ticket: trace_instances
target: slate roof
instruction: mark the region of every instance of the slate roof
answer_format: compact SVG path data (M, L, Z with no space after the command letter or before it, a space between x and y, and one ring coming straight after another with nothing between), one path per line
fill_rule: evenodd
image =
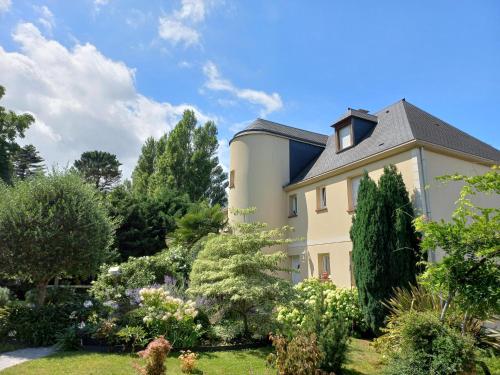
M414 140L424 141L491 160L500 163L500 151L493 147L473 137L402 99L395 103L374 114L378 118L378 122L371 133L353 147L337 153L334 139L334 135L330 136L325 149L318 158L302 171L291 183L299 182L322 174L359 160Z
M251 124L241 131L236 133L231 141L235 139L237 136L255 131L261 131L282 136L288 138L313 144L325 147L326 144L329 137L326 135L313 132L273 122L259 118L253 122Z

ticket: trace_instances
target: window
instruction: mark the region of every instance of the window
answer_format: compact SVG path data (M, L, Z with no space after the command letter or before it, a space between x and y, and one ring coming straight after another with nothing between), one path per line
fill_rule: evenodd
M342 127L338 131L338 147L339 151L346 148L351 146L352 144L351 129L351 125L350 125Z
M355 210L357 205L357 198L360 184L362 176L359 176L351 178L350 183L351 184L350 191L351 196L350 197L350 210Z
M230 171L229 182L229 188L234 188L235 186L235 171L233 170Z
M292 217L297 216L298 211L297 200L297 195L295 194L289 196L289 217Z
M326 187L320 187L318 188L317 189L317 210L319 211L328 209L327 208L327 202L326 191Z
M321 279L327 279L331 275L330 268L330 258L329 254L319 254L318 257L319 275Z

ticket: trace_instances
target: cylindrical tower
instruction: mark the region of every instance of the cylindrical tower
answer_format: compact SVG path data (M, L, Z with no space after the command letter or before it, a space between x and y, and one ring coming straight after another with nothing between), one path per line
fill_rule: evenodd
M290 170L289 139L268 132L253 130L249 127L235 136L230 143L230 184L228 202L229 208L241 208L256 207L257 211L252 217L252 221L258 221L267 223L270 229L286 225L288 220L287 199L283 186L289 183ZM235 222L243 219L229 213L229 220Z

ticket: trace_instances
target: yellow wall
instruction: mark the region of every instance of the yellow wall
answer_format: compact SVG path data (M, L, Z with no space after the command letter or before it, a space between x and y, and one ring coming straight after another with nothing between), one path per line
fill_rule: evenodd
M350 266L350 253L352 246L349 235L352 219L352 213L348 212L348 188L349 178L362 175L366 169L371 177L377 182L383 171L383 166L394 163L402 174L405 184L410 192L410 196L414 195L414 190L420 190L418 174L417 157L414 151L407 151L330 178L288 192L289 195L297 193L298 205L298 216L289 219L288 224L295 228L294 236L308 238L303 242L289 248L289 253L298 253L307 249L307 256L301 265L301 270L303 275L319 277L318 254L330 253L330 261L331 277L334 283L340 286L348 287L352 285ZM316 187L327 186L327 211L316 213Z
M229 189L228 204L230 208L240 208L257 207L257 211L250 219L267 223L271 229L286 225L288 213L287 208L288 204L287 195L283 190L283 186L288 183L289 175L289 143L288 139L261 133L237 136L230 144L230 170L235 170L235 187ZM233 221L242 219L229 214L229 218Z

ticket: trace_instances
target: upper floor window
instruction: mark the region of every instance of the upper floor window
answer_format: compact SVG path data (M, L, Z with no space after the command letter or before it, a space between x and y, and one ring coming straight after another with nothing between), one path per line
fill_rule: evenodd
M327 208L327 204L326 187L320 187L318 188L317 189L317 210L324 210Z
M351 146L352 146L352 127L353 126L349 125L343 127L338 130L338 147L339 151Z
M297 196L296 194L289 196L289 217L292 217L297 216L298 211Z
M351 183L350 192L351 196L349 197L350 199L350 210L355 210L357 205L357 201L359 188L362 177L363 176L357 176L350 179L350 185Z
M235 186L235 171L233 170L230 171L229 182L229 188L234 188Z

